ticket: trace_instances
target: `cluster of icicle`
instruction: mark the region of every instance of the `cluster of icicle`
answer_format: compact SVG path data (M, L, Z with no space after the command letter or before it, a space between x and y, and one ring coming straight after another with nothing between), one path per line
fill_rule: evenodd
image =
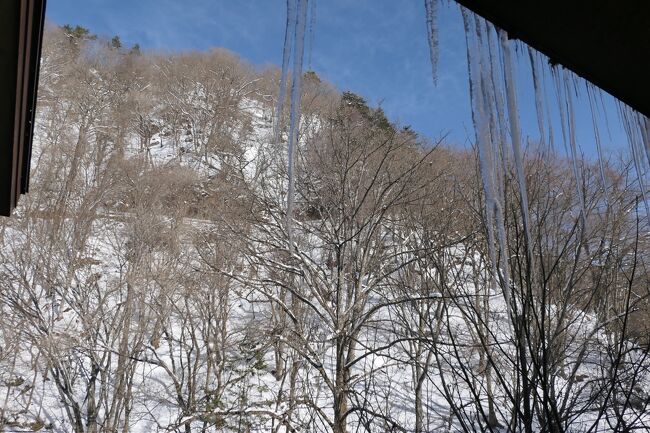
M461 7L466 37L472 111L485 198L485 209L488 228L489 253L495 277L497 268L501 270L505 297L510 306L510 288L504 220L504 175L509 164L514 164L520 196L524 232L530 246L530 220L523 163L523 149L518 107L513 55L513 44L504 32L495 28L482 18ZM578 93L578 79L574 74L560 67L549 66L540 53L528 48L535 99L540 150L553 155L556 151L553 116L559 117L561 141L566 155L570 158L579 202L580 219L585 227L587 214L580 169L581 156L577 140L574 109L574 95ZM282 70L274 133L275 143L280 141L280 121L283 110L290 63L293 53L290 120L288 143L288 163L287 228L290 246L295 183L294 166L300 116L300 84L302 73L309 0L287 0L287 17L283 50ZM650 166L650 120L621 103L619 107L619 115L629 142L646 216L650 216L648 204L646 177ZM603 191L607 191L600 125L604 115L606 126L608 121L601 90L584 81L593 120L594 139L596 143ZM438 53L438 39L437 18L440 0L424 0L433 82L437 83ZM549 75L555 92L549 93L547 83Z
M506 258L507 251L503 204L504 198L503 178L510 153L505 144L511 142L516 160L518 177L520 182L523 175L520 136L511 64L505 64L511 61L509 42L502 35L498 37L503 56L503 61L497 63L498 48L496 42L496 35L484 20L462 8L464 25L467 42L467 52L473 120L475 125L476 141L479 157L481 177L485 196L485 212L490 260L492 265L493 289L496 285L497 268L502 269L504 296L508 307L512 305L508 264ZM520 188L525 227L528 227L527 201L525 188ZM503 96L505 92L507 99L507 109ZM506 110L510 127L506 123ZM502 70L497 66L502 63Z
M620 118L626 132L631 150L633 161L638 177L643 202L645 207L646 214L650 219L650 205L648 201L647 182L646 178L650 171L650 119L632 109L623 103L618 104ZM647 163L648 170L645 168Z
M530 218L523 162L522 133L520 127L515 68L512 50L524 47L511 42L504 31L497 29L482 18L461 7L466 35L471 104L485 201L485 212L490 260L492 264L493 288L497 285L496 275L500 275L505 299L513 315L513 307L507 255L507 241L504 224L504 175L508 166L514 165L519 190L524 233L527 239L529 259L532 258L530 231ZM571 163L577 191L581 224L585 227L587 211L583 192L580 165L582 160L577 141L574 105L574 95L578 94L578 84L581 80L572 73L560 67L549 66L538 52L528 48L534 91L541 152L556 153L552 117L559 117L561 132L558 136ZM650 120L620 102L619 114L630 145L646 215L650 215L646 193L646 175L650 166ZM582 81L585 85L591 111L603 190L607 192L600 128L601 119L606 113L601 91L591 84ZM550 76L553 82L554 98L549 96L545 80Z
M295 150L297 145L300 117L301 82L305 47L305 38L308 10L308 0L287 0L287 14L283 50L281 76L274 126L274 143L280 143L282 112L283 114L290 60L293 52L293 63L291 71L290 120L288 143L288 187L286 208L287 216L286 226L290 248L292 244L292 219L294 204L295 176L294 178Z

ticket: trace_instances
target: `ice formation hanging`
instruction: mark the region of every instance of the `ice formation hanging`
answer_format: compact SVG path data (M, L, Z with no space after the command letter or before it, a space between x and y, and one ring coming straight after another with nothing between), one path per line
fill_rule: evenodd
M513 57L513 44L504 32L499 31L482 18L461 6L465 28L472 111L484 193L489 251L495 278L499 277L506 297L510 298L510 288L504 215L505 176L509 167L514 166L519 193L524 230L528 245L528 254L532 256L531 219L526 188L524 135L520 122L515 68L520 64ZM559 138L572 169L578 199L576 214L585 229L587 223L588 210L583 188L583 161L577 136L574 96L579 94L577 77L571 72L559 67L549 65L544 56L527 47L539 139L538 146L541 155L556 155L555 141ZM308 11L308 0L287 0L287 15L279 98L276 112L275 141L280 142L280 124L292 54L291 110L288 143L287 231L291 243L291 225L294 202L294 154L298 139L300 100L300 83L302 72ZM646 219L649 214L647 185L650 166L650 120L621 103L619 107L619 116L628 139ZM607 119L601 90L587 83L586 91L592 118L593 136L597 151L600 182L606 201L608 188L602 144L601 118ZM437 82L438 59L439 55L437 19L440 0L425 0L426 23L433 82ZM547 90L547 81L551 82L555 92ZM560 124L558 138L554 130L558 120Z
M517 99L516 67L520 65L513 58L514 45L505 32L497 29L481 17L461 7L466 36L471 105L479 160L479 166L485 201L486 234L494 288L499 280L511 314L517 314L517 304L509 278L508 248L504 220L504 198L505 180L509 167L513 167L519 189L520 208L528 257L532 259L531 217L529 208L524 167L525 153ZM560 123L560 138L574 178L577 200L575 212L584 232L588 225L589 208L585 198L584 160L578 141L576 98L580 95L579 84L584 84L591 112L594 141L597 149L599 177L604 199L608 201L608 188L602 144L601 124L603 116L605 126L609 127L601 90L579 79L576 75L562 67L550 65L540 53L527 48L539 135L539 150L541 155L555 155L553 124L554 119ZM627 137L638 184L641 216L647 222L650 212L648 201L648 179L650 171L650 120L619 101L618 106L620 120ZM546 88L547 76L553 82L554 91L550 95ZM498 34L499 46L495 47L494 34Z
M296 18L296 9L295 0L287 0L287 13L283 46L283 50L281 70L280 84L276 109L273 133L274 143L280 143L281 124L281 120L284 107L284 102L286 95L286 85L289 67L289 63L291 55L292 41L294 35Z
M638 185L641 192L641 199L644 205L647 216L650 216L650 203L648 203L648 196L646 178L650 171L650 153L648 153L649 145L650 144L648 135L650 131L648 129L649 119L622 103L620 101L618 105L620 118L627 136L637 177ZM645 153L649 168L646 170L646 158L642 157Z
M308 70L312 70L312 55L314 43L315 34L316 16L316 7L317 5L316 0L311 0L310 6L310 10L309 15L310 15L309 24L309 28L308 32L309 36L308 53L308 59L307 63L308 67Z
M290 97L290 120L288 142L288 187L286 203L286 227L290 249L292 245L292 221L294 202L295 178L294 174L295 156L295 149L297 145L300 117L301 82L304 56L308 9L308 0L296 0L287 0L287 18L283 50L283 59L279 93L274 130L274 138L276 143L280 142L281 121L284 105L285 91L291 55L293 50L293 64L291 72L292 83ZM290 42L293 36L293 43Z
M489 44L486 31L486 23L480 18L466 10L462 9L467 45L468 73L470 81L471 106L479 158L479 166L485 198L485 211L488 241L488 251L492 272L492 288L496 288L499 269L501 272L504 297L510 314L513 315L510 287L509 267L507 259L507 245L503 209L503 200L501 192L501 162L503 161L501 149L501 128L497 128L497 122L503 123L503 118L494 114L502 112L502 107L497 107L498 101L494 96L494 72L489 56Z
M438 15L439 0L425 0L426 21L427 27L429 51L430 51L430 59L432 67L432 76L434 84L437 84L437 75L439 55L438 44L437 14Z
M506 32L499 31L500 42L503 55L503 67L505 78L505 82L506 94L511 141L520 195L524 229L529 257L532 257L532 239L530 233L530 220L523 159L521 140L521 130L519 120L519 111L516 96L516 85L514 75L514 64L511 53L510 42L507 37Z

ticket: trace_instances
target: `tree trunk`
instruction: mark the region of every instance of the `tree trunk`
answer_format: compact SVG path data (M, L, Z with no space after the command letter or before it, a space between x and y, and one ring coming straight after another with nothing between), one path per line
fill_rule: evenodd
M336 377L334 395L334 433L347 433L346 421L348 408L347 394L347 390L349 379L349 370L346 366L346 358L345 353L346 349L346 345L342 337L337 337L337 344L336 371Z
M417 381L415 389L415 433L424 433L424 415L423 406L422 391L424 380L425 375L423 374L421 366L417 365L416 370Z
M93 362L93 365L89 382L87 389L87 410L86 408L87 417L87 433L97 433L97 408L95 396L96 388L96 380L100 370L99 366Z

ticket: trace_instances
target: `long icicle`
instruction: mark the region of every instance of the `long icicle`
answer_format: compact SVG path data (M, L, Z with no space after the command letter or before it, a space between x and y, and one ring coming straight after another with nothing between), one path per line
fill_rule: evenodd
M288 179L289 183L287 197L287 231L290 248L293 248L292 229L292 220L294 204L295 176L294 177L295 149L297 145L300 116L301 83L303 64L306 26L308 6L308 0L299 0L295 30L294 51L294 63L292 73L291 104L290 123L288 149Z
M482 102L479 102L480 96L480 78L476 78L477 70L479 67L475 54L478 50L474 34L472 30L474 18L465 8L461 7L461 11L464 23L466 40L470 97L472 112L472 116L475 127L476 140L479 156L479 165L485 196L486 221L488 241L488 253L491 264L492 272L492 284L494 289L496 289L496 280L497 270L496 266L497 256L495 248L495 240L493 220L492 192L490 166L487 150L482 143L482 138L489 133L483 123L485 117L482 112Z
M553 125L553 117L551 113L551 105L549 102L550 98L548 97L549 93L547 80L548 82L547 72L550 68L545 67L544 59L542 54L538 52L535 52L535 59L534 63L535 67L538 72L541 102L545 117L547 121L546 125L547 129L546 139L548 140L546 149L549 155L556 155L555 136ZM553 74L553 69L551 68L551 74Z
M439 0L425 0L426 21L427 27L428 40L430 55L430 59L432 67L432 78L435 86L437 85L439 52L438 45L438 23L437 25Z
M553 72L558 102L558 106L560 117L560 121L565 152L571 159L573 173L576 184L576 191L578 196L580 207L581 219L584 228L586 221L585 203L583 197L580 177L577 168L577 153L575 137L575 130L573 127L573 111L571 95L564 79L564 74L562 68L555 68Z
M538 63L536 54L532 48L528 47L528 50L533 82L535 99L535 106L536 110L538 127L540 136L540 145L542 152L546 153L547 151L545 135L546 132L544 118L544 112L542 100L543 100L542 92L543 90L540 75L541 71L538 70Z
M521 131L519 119L519 114L515 91L516 85L513 71L514 67L510 49L510 43L505 32L500 29L499 34L503 55L503 63L507 100L511 137L511 141L519 187L521 206L523 216L524 232L527 244L527 251L531 261L533 257L532 250L532 239L530 233L530 222L527 192L521 145Z
M645 145L645 153L648 158L648 164L650 167L650 118L647 117L639 113L639 126L643 135L643 142Z
M565 90L565 95L567 99L569 136L570 141L569 141L571 153L572 165L576 182L576 187L581 207L583 227L586 227L586 203L583 189L582 188L583 180L578 165L578 158L576 134L575 121L575 115L572 92L576 88L570 89L569 78L566 72L563 73Z
M648 165L650 166L650 119L640 113L636 112L634 114L638 127L641 144L640 148L641 152L646 154L647 158Z
M641 160L639 147L643 145L639 142L641 138L639 135L640 131L636 129L636 122L632 118L638 115L630 108L619 101L618 106L620 117L625 130L632 153L633 163L634 164L642 200L644 204L646 212L646 218L650 218L650 207L647 196L644 178L643 162Z
M496 243L499 243L503 259L502 266L505 283L503 289L509 316L513 318L512 301L510 289L505 232L503 228L503 217L500 206L497 202L494 173L493 146L490 139L490 128L485 97L481 73L479 36L481 27L476 22L478 18L464 8L461 9L466 32L468 65L470 84L470 96L472 108L472 116L475 124L476 138L479 156L480 171L485 195L486 224L488 239L488 252L491 264L492 274L492 285L496 288L496 281L498 257L496 250ZM497 229L495 235L495 225Z
M500 157L502 155L501 148L501 144L498 135L498 129L494 106L496 101L494 88L490 85L493 77L489 49L489 43L484 35L483 30L486 22L478 17L475 17L477 48L478 46L480 80L479 86L482 108L482 112L485 116L485 120L489 134L486 138L486 143L490 143L491 147L490 153L491 165L490 172L495 192L495 200L499 200L503 193L500 188L501 182L501 175L505 171L505 167L501 170L497 169L498 162L503 163L504 159Z
M495 130L499 122L503 123L503 101L494 95L497 90L491 85L492 79L498 71L491 70L497 65L491 59L492 55L490 43L490 27L485 19L475 16L477 45L479 59L480 93L482 99L483 113L489 134L485 136L483 142L489 150L488 156L489 166L491 173L493 197L492 204L494 212L496 231L500 254L500 268L503 274L504 284L504 295L509 304L511 314L513 308L510 282L507 241L505 229L504 211L505 195L504 178L507 168L508 155L504 148L504 144L499 138ZM497 121L496 116L500 116Z
M505 104L503 98L504 93L501 84L503 81L498 64L498 51L495 45L493 35L496 31L485 20L481 20L483 25L482 27L485 34L486 45L481 54L488 57L482 60L486 66L482 68L482 72L485 74L484 83L490 83L490 85L485 86L487 93L486 97L488 101L492 101L494 105L489 110L492 130L492 136L494 151L500 161L501 169L496 171L495 178L499 200L505 202L504 179L509 161L509 153L507 150L507 130L505 122Z
M608 187L605 174L604 163L604 155L602 149L601 135L597 119L597 106L595 102L595 97L593 94L594 89L590 83L586 83L588 99L591 112L594 131L594 136L596 143L599 167L602 186L606 202L609 202L608 193Z

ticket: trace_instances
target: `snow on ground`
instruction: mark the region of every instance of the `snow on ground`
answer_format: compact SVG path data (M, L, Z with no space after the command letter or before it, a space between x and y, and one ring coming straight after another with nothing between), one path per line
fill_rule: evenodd
M69 287L48 288L39 278L41 261L34 259L21 269L6 269L30 278L32 293L16 291L14 304L0 307L5 315L18 304L35 308L33 322L18 324L29 331L3 336L5 349L13 342L11 353L0 350L0 415L6 419L5 431L45 428L60 432L73 431L62 398L62 384L52 376L52 361L59 355L60 372L69 372L70 398L83 408L89 405L87 383L94 361L107 371L116 372L124 361L116 351L124 334L106 330L101 326L121 317L129 322L134 336L141 326L149 336L159 332L157 342L126 337L133 374L133 390L129 432L180 431L187 420L194 420L192 431L201 431L202 425L192 411L232 412L227 421L234 431L233 419L239 417L251 432L268 432L287 411L286 401L278 403L278 394L287 393L288 384L273 377L274 359L272 347L264 344L262 333L271 315L266 297L237 284L228 287L218 300L209 298L216 288L208 281L198 284L199 293L188 293L182 288L163 291L160 282L129 273L128 262L130 224L107 214L106 220L98 222L83 254L83 265L71 270L61 263L61 281L72 282ZM480 260L462 244L447 248L451 274L456 275L454 291L460 296L444 311L442 330L422 388L428 432L460 429L444 393L450 386L460 402L473 400L468 384L459 379L459 362L477 372L481 355L475 346L474 311L471 301L478 291L489 298L489 326L495 357L508 366L507 357L515 353L505 300L501 292L475 286L470 257ZM356 354L363 355L363 348L378 349L355 364L351 373L355 398L366 398L364 404L400 423L410 432L414 429L414 385L409 340L389 344L409 333L409 323L398 324L398 315L410 312L394 305L380 310L359 336ZM255 179L272 152L272 108L252 99L244 99L241 108L250 120L251 132L245 136L241 169L249 182ZM145 152L152 166L181 163L208 177L218 173L223 160L212 155L207 159L194 151L192 135L185 129L175 146L165 128L153 134ZM302 360L294 378L301 397L308 403L298 404L291 417L296 422L316 427L314 404L333 419L333 397L316 366ZM597 377L603 348L598 344L607 337L596 329L596 317L576 310L571 332L589 341L594 348L583 361L577 358L585 340L577 339L566 349L565 369L576 367L583 378ZM314 323L312 348L329 377L335 377L335 333ZM165 267L171 262L185 270L201 266L198 253L189 235L181 240L180 263L161 250L146 253L151 266ZM17 230L5 231L3 248L30 249L29 240ZM133 311L125 313L129 287L134 281L146 288ZM223 307L225 323L204 315L203 308L212 301ZM184 220L186 235L210 228L210 221ZM132 155L143 154L137 137L131 137L127 151ZM99 374L107 391L119 386L114 376ZM477 375L475 385L486 405L484 376ZM593 414L588 412L573 421L577 433ZM505 408L508 399L497 386L494 399ZM506 383L517 381L513 371L500 371ZM105 417L112 397L97 395L106 399L98 417ZM455 344L469 348L460 355L454 351L451 338ZM75 290L94 290L102 296L78 294ZM52 356L36 351L36 344L50 349ZM156 329L156 319L162 319L164 332ZM156 311L169 312L167 317L156 316ZM100 330L97 335L88 335L88 330ZM555 385L560 388L568 386L560 381ZM572 392L590 392L586 387ZM350 423L360 418L353 413ZM198 401L185 401L190 395ZM222 351L215 345L224 342ZM188 328L197 332L188 336ZM650 421L650 414L640 414Z

